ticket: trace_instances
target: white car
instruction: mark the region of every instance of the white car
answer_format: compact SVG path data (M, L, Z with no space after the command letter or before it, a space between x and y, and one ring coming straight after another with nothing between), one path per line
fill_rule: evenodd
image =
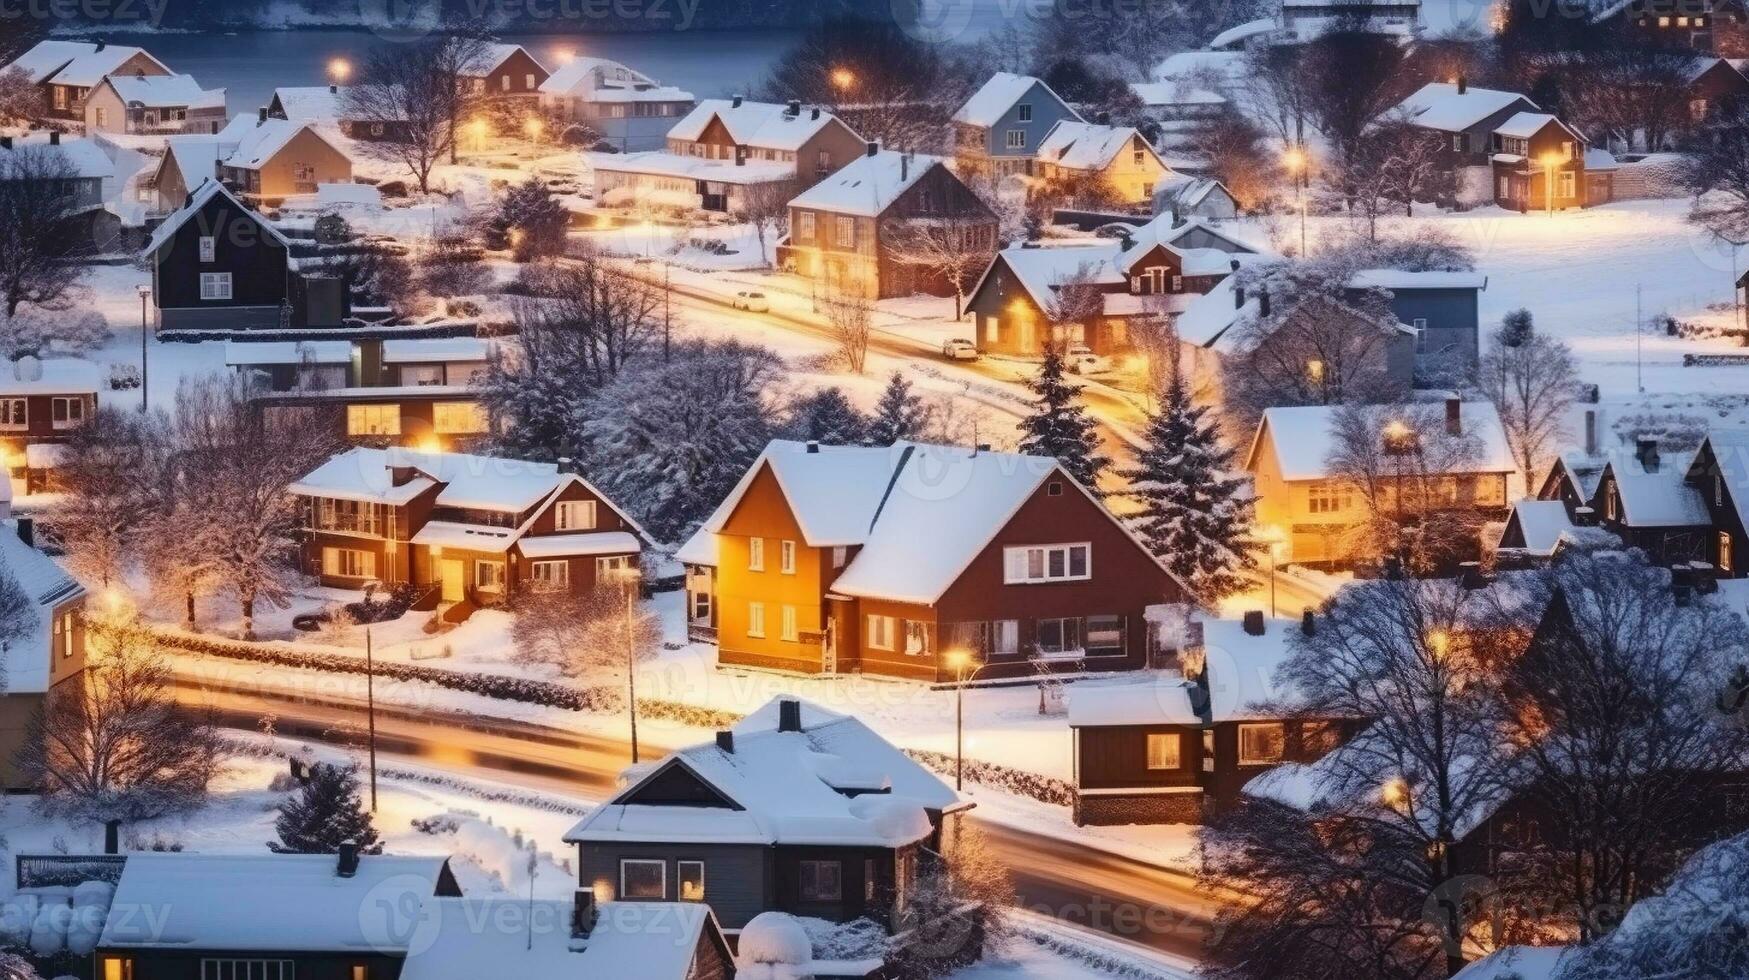
M977 347L971 340L963 338L953 338L945 341L942 346L942 355L948 360L977 360L981 356Z
M751 312L762 313L771 311L767 297L762 292L754 291L742 291L735 294L732 303L734 308Z
M1070 345L1065 354L1065 363L1069 371L1078 374L1092 374L1106 370L1106 360L1083 344Z

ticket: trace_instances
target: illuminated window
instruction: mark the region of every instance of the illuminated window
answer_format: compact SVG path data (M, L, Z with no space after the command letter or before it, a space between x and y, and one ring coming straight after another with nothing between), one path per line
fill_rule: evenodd
M556 504L555 517L555 525L557 530L565 531L592 530L597 527L597 501L563 501Z
M1147 737L1146 747L1147 765L1148 770L1167 770L1178 769L1181 764L1181 736L1177 733L1149 733Z
M796 642L799 638L796 607L789 605L783 605L780 611L780 638L787 642Z
M759 537L749 538L748 567L749 571L764 571L764 539Z
M534 561L531 566L530 581L535 591L544 592L563 592L569 589L569 562L565 560Z
M1718 566L1721 571L1728 573L1733 572L1732 537L1729 532L1720 531L1718 536L1719 556Z
M366 579L376 577L376 555L370 552L354 549L324 548L322 552L324 574L333 577Z
M505 579L505 564L500 561L476 561L475 566L475 585L479 590L496 592L502 590Z
M400 406L395 403L382 404L359 404L349 405L347 411L348 434L352 436L397 436L401 434L401 417Z
M677 861L679 892L678 896L681 901L701 902L705 897L705 862L693 860Z
M835 246L842 248L855 248L855 223L852 217L840 216L835 219Z
M625 555L613 556L596 558L596 577L598 582L608 580L637 570L635 556Z
M485 407L475 402L438 402L433 405L433 428L439 434L474 434L483 433L488 430L488 419Z
M760 602L750 602L748 608L748 615L747 636L762 639L765 635L765 605Z
M815 216L813 212L804 211L799 213L798 220L798 231L797 236L798 240L811 242L815 240Z
M868 615L868 646L873 649L889 651L895 649L895 638L896 622L893 616Z
M1285 748L1284 726L1279 723L1241 724L1238 731L1239 751L1239 764L1244 765L1264 765L1277 763L1282 760Z

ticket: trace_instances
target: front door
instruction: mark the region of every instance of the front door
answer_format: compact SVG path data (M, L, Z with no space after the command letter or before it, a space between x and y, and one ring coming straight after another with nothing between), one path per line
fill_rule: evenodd
M442 594L442 602L461 602L465 597L465 565L461 559L442 559L440 563Z

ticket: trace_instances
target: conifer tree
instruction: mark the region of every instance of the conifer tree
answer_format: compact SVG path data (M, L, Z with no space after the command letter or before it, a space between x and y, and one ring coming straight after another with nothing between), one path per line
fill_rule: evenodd
M911 383L895 370L878 403L874 417L870 422L867 442L874 446L889 446L899 442L918 438L928 424L930 413L920 397L911 392Z
M1250 511L1240 495L1244 481L1232 473L1234 451L1222 445L1215 424L1207 418L1208 407L1193 404L1181 370L1174 363L1157 412L1151 417L1147 432L1148 447L1137 455L1137 465L1122 472L1131 485L1128 493L1142 505L1131 521L1146 546L1189 588L1197 601L1209 605L1246 588L1244 572L1256 566Z
M853 406L838 387L827 387L801 400L795 406L794 428L804 439L830 445L860 445L868 433L870 420Z
M275 827L280 840L267 844L276 853L338 853L340 843L349 842L357 843L362 851L369 851L378 841L378 835L361 800L356 766L341 767L327 764L310 766L308 780L298 792L281 803Z
M492 249L511 249L517 262L527 262L536 258L562 254L570 215L542 180L531 176L526 182L511 187L500 202L498 211L487 230L487 243Z
M1056 458L1067 472L1088 489L1097 493L1097 479L1111 461L1100 453L1095 423L1078 399L1079 391L1066 382L1063 354L1057 345L1049 345L1037 375L1026 383L1036 397L1035 409L1019 426L1024 435L1018 447L1025 454Z

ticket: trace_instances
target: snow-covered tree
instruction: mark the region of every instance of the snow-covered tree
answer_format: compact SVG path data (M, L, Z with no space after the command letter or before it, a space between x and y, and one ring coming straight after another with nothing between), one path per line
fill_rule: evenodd
M65 491L55 509L55 523L68 550L70 561L81 574L106 586L119 577L141 540L142 515L148 512L148 483L141 478L161 466L169 451L168 422L162 415L105 407L99 409L88 423L72 431L59 472Z
M84 268L67 260L93 251L93 243L77 232L74 216L75 198L62 192L62 187L76 176L76 170L62 148L32 144L0 156L0 313L11 318L26 304L52 309L61 306L84 276Z
M487 57L489 41L478 27L458 28L454 22L417 40L375 46L361 66L359 82L347 88L344 107L350 118L384 124L386 138L370 143L367 148L403 165L423 194L430 192L432 170L448 155L450 164L457 162L458 129L476 97L460 77L464 70Z
M1250 510L1242 495L1244 480L1233 472L1233 450L1224 445L1207 406L1193 404L1180 369L1169 367L1167 385L1146 432L1147 447L1138 453L1136 464L1122 472L1140 509L1130 520L1145 544L1191 591L1197 601L1210 606L1247 587L1246 572L1257 565Z
M43 788L42 805L48 812L105 824L106 850L116 852L120 824L194 809L205 803L208 784L220 765L223 747L210 721L176 703L169 663L148 629L136 624L109 624L91 638L89 664L78 682L61 684L50 690L31 721L17 762L26 781Z
M852 405L839 387L826 387L797 400L791 410L791 426L799 438L830 445L860 445L866 438L870 420Z
M839 356L851 373L859 375L864 372L873 331L873 304L863 296L836 287L819 300L820 311L825 317Z
M52 312L27 307L8 317L0 314L0 354L12 358L27 354L44 354L52 350L81 354L99 349L112 339L112 332L106 319L94 310Z
M774 242L782 238L788 219L788 204L799 192L798 186L792 181L767 181L742 186L739 198L739 203L734 216L736 220L750 225L755 232L760 266L769 265L768 241Z
M516 261L523 262L563 254L570 214L538 176L531 176L526 182L511 186L499 201L497 211L487 229L486 242L493 249L512 251Z
M605 581L595 591L526 592L517 598L513 633L517 660L555 665L566 676L599 680L603 675L622 674L627 660L627 636L631 637L631 660L641 663L661 650L662 636L660 618L643 603L633 603L628 621L625 592L614 583Z
M319 763L309 767L307 780L297 792L281 802L275 824L278 840L268 842L267 847L278 853L327 854L337 853L341 844L351 842L368 852L378 841L378 834L361 797L356 765L342 766Z
M1023 435L1018 447L1024 454L1055 458L1071 476L1089 490L1098 493L1098 479L1111 461L1101 453L1096 423L1079 399L1080 390L1067 382L1063 355L1058 345L1048 345L1037 374L1026 382L1034 397L1033 411L1018 423Z
M1580 380L1577 363L1569 347L1561 340L1535 331L1528 311L1520 310L1508 314L1501 328L1495 331L1477 369L1477 380L1499 414L1509 442L1527 479L1537 473L1562 439L1567 414L1578 397Z
M48 108L43 89L23 67L12 67L0 72L0 123L19 124L33 123L46 114Z
M868 427L867 442L875 446L889 446L899 442L918 438L928 426L931 414L920 396L913 393L911 383L895 370L884 390Z
M34 631L37 625L36 608L33 598L27 593L9 569L0 568L0 654L4 654L11 643Z

